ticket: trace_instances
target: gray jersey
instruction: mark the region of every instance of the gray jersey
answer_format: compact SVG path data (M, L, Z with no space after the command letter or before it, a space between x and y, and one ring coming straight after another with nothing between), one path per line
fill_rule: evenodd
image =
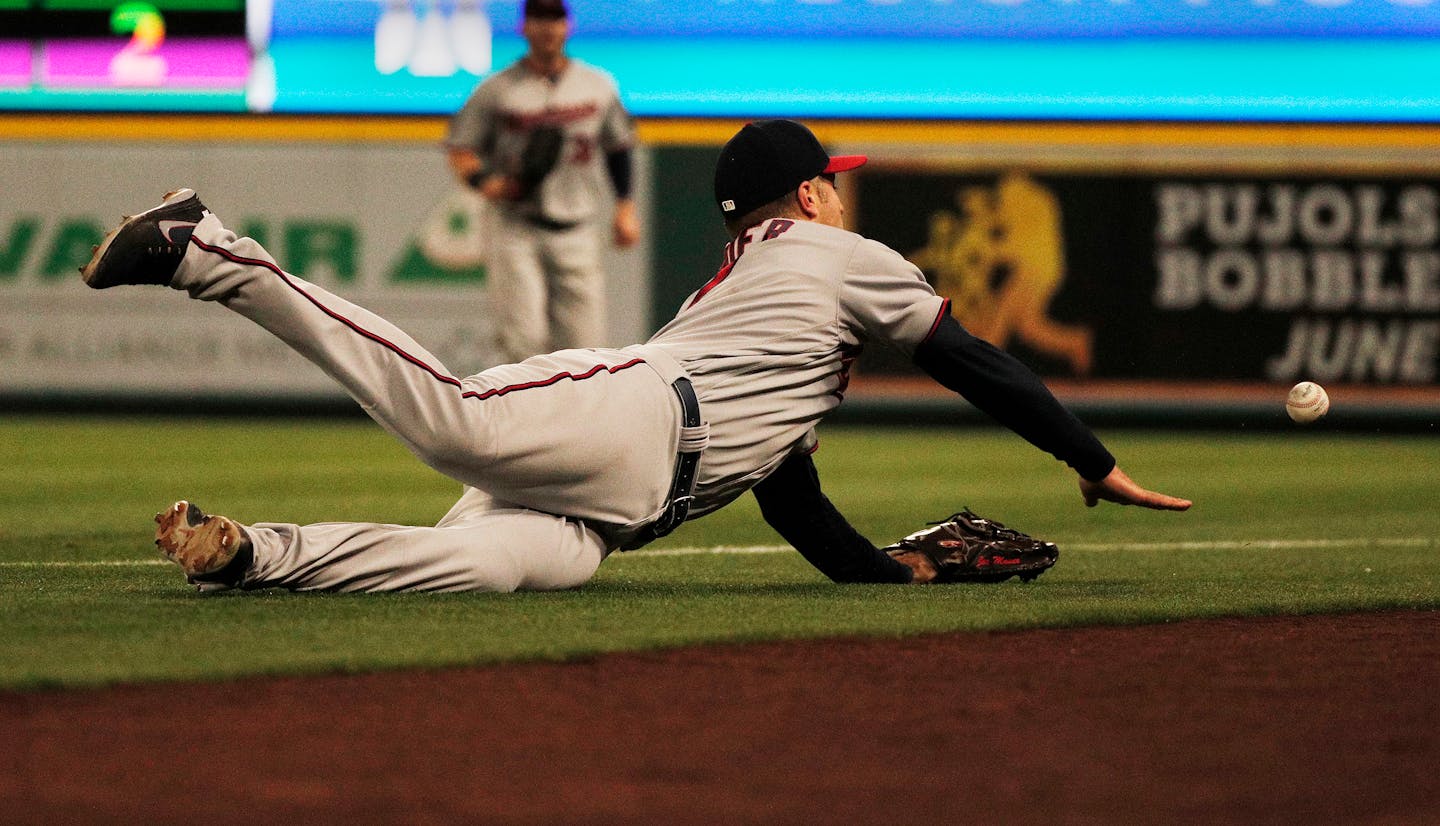
M555 81L532 72L522 59L481 82L450 122L446 145L476 151L491 169L512 175L519 171L521 154L531 132L540 125L558 126L566 136L561 158L533 198L503 207L558 222L572 223L585 221L595 215L609 192L604 163L605 153L629 147L635 142L631 119L619 100L616 84L607 74L578 60L571 59Z
M908 355L931 334L947 307L916 267L885 245L844 230L810 222L773 219L751 229L726 247L726 264L712 280L688 298L677 316L644 346L658 348L676 360L694 381L710 431L710 443L702 458L692 515L699 515L725 505L766 476L794 450L813 449L815 424L841 402L852 364L864 343L883 342Z

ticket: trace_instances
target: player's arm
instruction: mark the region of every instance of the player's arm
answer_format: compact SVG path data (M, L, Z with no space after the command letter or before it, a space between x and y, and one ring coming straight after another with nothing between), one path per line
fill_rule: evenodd
M633 167L633 148L636 138L632 119L619 99L618 90L613 90L601 121L600 143L603 150L606 170L616 198L613 222L614 244L623 248L632 246L638 242L640 235L639 221L632 193Z
M616 197L614 217L614 243L620 247L630 247L639 241L639 224L635 204L632 196L633 178L633 150L628 146L608 150L605 154L605 167Z
M1070 465L1085 480L1102 480L1116 465L1115 459L1094 434L1055 398L1035 374L1015 358L965 330L948 312L943 312L932 334L915 348L913 362L942 385L961 395L978 408L1038 447Z
M473 149L460 147L450 147L447 151L447 158L455 178L461 183L480 192L487 197L492 198L503 196L498 187L499 176L494 174L481 155ZM490 187L485 185L490 181Z
M492 200L512 198L517 187L513 179L498 169L494 158L496 142L494 106L488 89L483 83L465 104L451 119L446 142L447 161L456 180Z
M811 564L833 581L844 583L911 583L912 569L893 559L856 531L835 508L821 490L817 472L810 455L796 451L753 489L764 519Z
M1012 356L969 333L945 311L930 336L917 346L913 355L914 363L945 387L960 394L978 408L1035 445L1070 465L1079 474L1081 491L1089 507L1102 500L1160 509L1185 510L1191 502L1146 490L1129 479L1093 432L1063 406L1033 372Z
M501 173L490 164L485 149L478 150L462 147L451 147L448 151L449 164L457 180L480 193L484 197L491 200L513 200L518 192L518 186L513 177Z

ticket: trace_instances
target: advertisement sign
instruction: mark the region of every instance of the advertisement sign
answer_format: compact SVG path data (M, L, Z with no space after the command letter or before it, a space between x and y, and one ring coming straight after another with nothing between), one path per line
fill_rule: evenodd
M1288 383L1303 379L1365 385L1435 388L1440 377L1440 178L1317 175L1093 173L1014 168L980 172L874 165L855 178L856 231L889 244L920 267L939 292L953 299L953 315L973 333L1020 357L1046 376L1104 379L1199 380ZM903 368L879 359L872 368Z
M0 143L0 190L7 194L0 206L0 396L117 395L153 399L200 397L276 399L343 398L334 382L265 331L215 303L202 303L164 287L118 287L99 293L85 286L76 272L119 217L157 204L166 189L189 185L232 231L258 239L288 271L392 320L434 354L453 375L465 376L497 363L486 288L484 214L478 200L452 185L442 155L436 147L383 144L354 146L202 143L76 144ZM648 306L645 253L608 251L605 259L610 325L608 344L626 345L644 337L644 315L626 308ZM646 208L646 157L638 158L637 196Z

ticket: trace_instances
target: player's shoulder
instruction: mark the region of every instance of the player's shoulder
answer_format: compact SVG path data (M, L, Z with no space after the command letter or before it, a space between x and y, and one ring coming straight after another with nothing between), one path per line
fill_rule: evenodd
M799 233L798 237L803 237L838 246L848 246L864 240L863 236L847 229L832 226L815 221L803 220L775 219L789 221L793 224L792 230Z
M572 57L569 61L569 70L586 78L591 82L607 86L613 90L618 90L618 83L611 73L600 66Z
M848 229L831 226L811 221L797 222L803 237L813 238L818 242L836 249L844 249L853 257L857 256L868 259L900 257L898 253L883 243Z
M783 248L803 245L848 259L852 262L850 266L880 263L886 264L905 263L905 258L882 242L867 237L851 230L813 221L784 218L775 218L758 225L747 232L747 242L776 239L786 242L775 246Z
M887 273L908 278L915 276L915 267L905 257L881 241L867 237L856 232L807 221L805 235L817 239L820 244L833 250L844 259L844 270L849 273L871 276Z
M529 76L530 71L526 66L523 57L515 60L503 68L492 74L485 82L506 83L506 84L520 82Z
M906 260L903 255L886 244L873 238L862 237L857 247L857 252L886 259Z
M905 257L886 244L878 240L854 233L856 240L852 254L853 258L861 261L881 263L891 265L899 263L907 263Z
M524 78L524 69L518 60L491 73L482 79L475 87L470 98L493 98L515 87Z

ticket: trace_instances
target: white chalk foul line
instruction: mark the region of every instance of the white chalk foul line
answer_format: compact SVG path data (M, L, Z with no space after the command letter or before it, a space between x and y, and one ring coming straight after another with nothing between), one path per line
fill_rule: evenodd
M1061 543L1061 550L1084 551L1176 551L1199 550L1256 550L1321 549L1353 546L1374 547L1429 547L1437 545L1437 539L1417 537L1409 538L1300 539L1296 540L1245 540L1144 543ZM711 554L759 554L791 551L790 546L718 546L710 548L685 548L640 550L622 553L626 557L659 556L677 556Z
M1400 538L1305 539L1287 540L1230 540L1144 543L1075 543L1062 545L1061 550L1092 552L1121 551L1262 550L1324 549L1354 546L1392 548L1423 548L1440 546L1440 540L1426 537ZM772 545L743 546L688 547L629 551L615 554L624 558L689 556L693 555L764 554L791 552L790 546ZM160 566L171 564L164 559L136 559L132 560L104 560L0 561L0 568L92 568Z
M622 558L639 557L663 557L697 555L740 554L763 554L784 552L793 550L789 545L765 545L763 546L717 546L705 548L695 547L688 547L664 549L643 549L625 552L618 552L612 555Z
M1319 549L1354 546L1403 548L1428 547L1436 545L1437 539L1416 537L1412 538L1369 538L1335 539L1204 541L1161 543L1078 543L1062 546L1062 550L1095 551L1134 550L1147 551L1222 550L1264 550Z

